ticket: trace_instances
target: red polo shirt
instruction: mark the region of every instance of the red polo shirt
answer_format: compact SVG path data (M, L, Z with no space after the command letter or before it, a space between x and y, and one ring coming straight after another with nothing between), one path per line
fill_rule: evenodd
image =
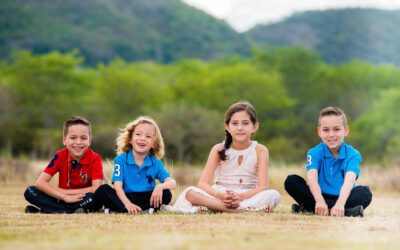
M56 153L48 165L43 171L53 176L58 172L59 174L59 182L58 187L65 189L76 189L88 187L92 185L92 180L100 179L101 181L103 178L103 170L102 161L100 155L96 153L92 150L88 148L85 152L82 158L79 162L73 159L69 152L70 151L66 148L63 149L56 152Z

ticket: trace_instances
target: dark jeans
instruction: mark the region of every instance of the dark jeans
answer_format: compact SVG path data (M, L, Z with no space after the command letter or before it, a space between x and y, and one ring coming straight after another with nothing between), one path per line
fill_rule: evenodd
M95 195L95 208L99 209L103 206L110 209L110 211L120 213L128 213L124 205L121 201L117 195L115 190L110 186L106 184L103 184L96 190ZM146 192L142 192L126 193L127 198L134 204L140 207L142 211L147 210L152 207L150 204L150 199L153 191ZM163 190L162 200L162 204L169 204L172 198L172 194L170 190L166 189L168 190ZM159 208L155 208L156 212Z
M33 186L29 186L26 190L24 194L26 200L30 203L38 207L42 213L73 213L79 208L83 208L89 211L93 211L94 197L94 193L87 193L85 197L81 201L72 203L67 203L63 201L50 196Z
M284 184L287 192L298 204L304 208L309 211L314 211L316 202L305 180L301 177L297 175L289 175L286 179ZM352 190L346 202L345 207L346 209L354 207L360 205L362 205L364 209L369 205L372 199L372 194L368 186L355 186ZM329 209L331 209L335 204L338 198L338 196L326 194L322 194Z

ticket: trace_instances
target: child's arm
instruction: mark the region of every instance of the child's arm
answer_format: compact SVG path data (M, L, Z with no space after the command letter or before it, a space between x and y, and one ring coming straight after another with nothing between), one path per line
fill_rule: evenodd
M350 171L346 173L344 183L340 191L339 197L334 206L331 210L331 215L336 216L340 216L340 217L344 216L344 207L346 203L352 189L354 185L356 178L356 174Z
M88 193L89 192L94 193L97 189L102 183L102 180L100 179L96 179L98 180L92 180L92 185L89 187L77 189L65 189L59 188L57 189L64 193L69 195L84 194Z
M222 150L223 146L224 145L222 143L215 145L211 150L206 164L201 176L197 187L203 190L209 194L222 200L225 198L226 194L218 192L210 185L216 169L220 162L218 151Z
M315 209L315 213L319 215L325 215L323 216L329 215L329 210L327 205L322 194L318 181L318 173L317 169L310 169L307 173L307 182L311 192L316 202Z
M166 189L172 190L176 188L176 181L171 177L169 177L164 180L164 183L161 183L155 186L155 188L152 193L152 195L150 199L150 205L156 208L162 205L162 200L163 190Z
M52 176L46 172L42 172L40 176L38 178L35 184L36 188L50 196L51 196L58 199L58 200L62 200L66 202L67 203L71 203L81 201L85 195L85 193L69 194L63 191L65 191L66 190L56 188L54 187L49 183L52 178Z
M115 181L114 183L114 187L116 191L118 197L124 205L128 212L128 214L132 214L137 213L142 211L142 209L138 206L132 203L127 197L122 187L123 183L120 181Z

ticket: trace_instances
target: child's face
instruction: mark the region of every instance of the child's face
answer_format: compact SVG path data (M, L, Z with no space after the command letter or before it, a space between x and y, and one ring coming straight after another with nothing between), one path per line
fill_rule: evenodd
M134 151L139 154L147 154L153 147L155 143L156 137L156 131L154 125L147 123L141 123L136 126L132 134L132 137L130 142Z
M343 124L343 118L340 116L332 115L321 117L320 121L320 125L318 128L318 134L322 141L327 145L331 152L336 154L339 150L345 136L347 136L349 132L349 128Z
M258 123L254 124L252 122L250 118L250 115L245 111L241 111L233 114L228 125L225 125L225 129L231 134L233 141L239 142L245 142L249 141L252 134L256 131L258 127Z
M74 159L79 161L83 156L87 148L90 146L91 140L89 132L89 128L85 125L77 124L78 125L73 125L68 128L66 136L62 139L64 144L68 149L71 155Z

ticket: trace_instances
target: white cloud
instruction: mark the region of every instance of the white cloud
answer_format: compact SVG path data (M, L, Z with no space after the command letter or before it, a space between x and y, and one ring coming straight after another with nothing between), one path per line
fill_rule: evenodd
M369 7L385 9L400 9L400 0L183 0L184 2L201 9L220 19L224 19L234 28L239 31L244 31L260 23L265 23L277 21L297 11L312 10L319 10L331 8L358 7Z

